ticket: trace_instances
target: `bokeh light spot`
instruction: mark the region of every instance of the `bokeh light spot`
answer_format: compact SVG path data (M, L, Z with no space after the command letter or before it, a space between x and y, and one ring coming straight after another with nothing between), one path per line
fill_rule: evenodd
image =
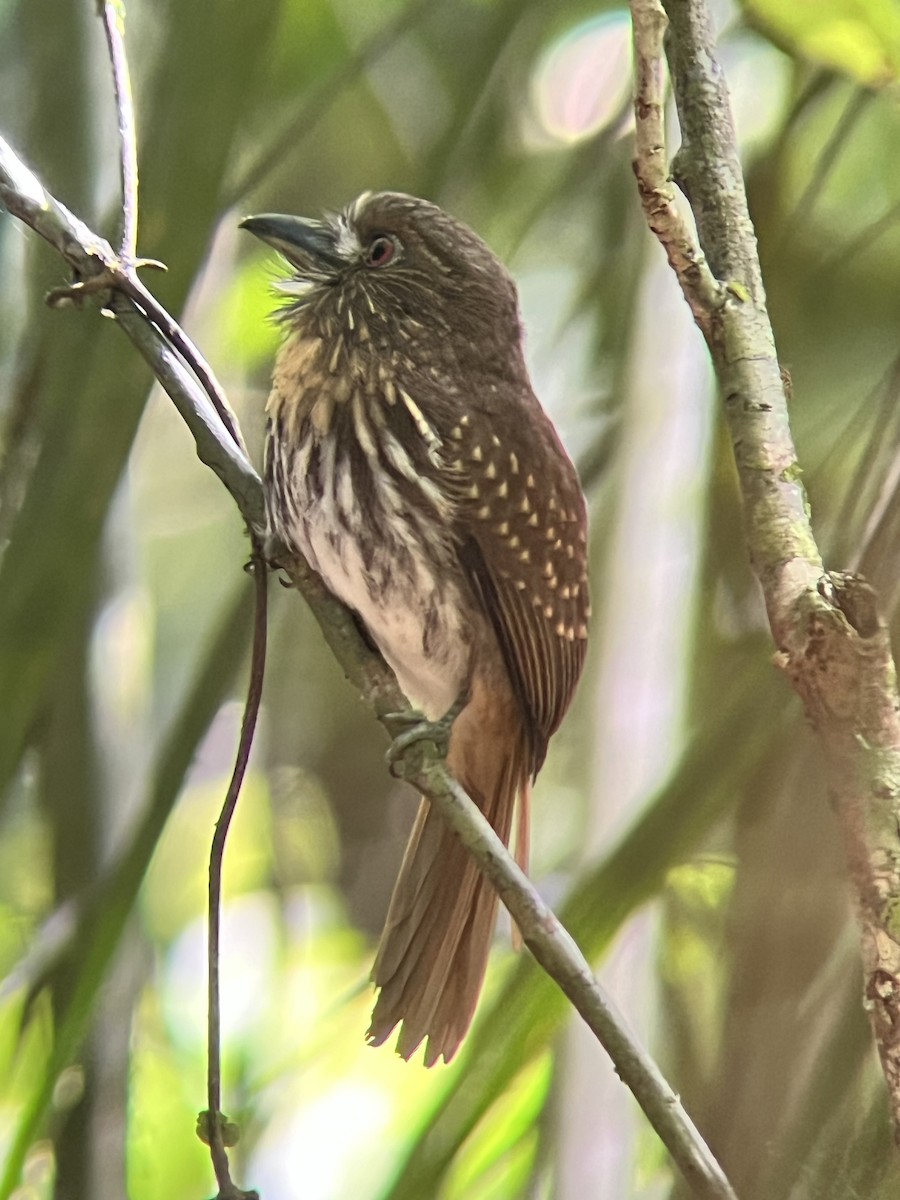
M589 19L568 31L551 45L537 64L532 83L533 105L540 130L554 140L566 143L577 142L599 131L620 113L630 87L631 63L630 18L623 8Z

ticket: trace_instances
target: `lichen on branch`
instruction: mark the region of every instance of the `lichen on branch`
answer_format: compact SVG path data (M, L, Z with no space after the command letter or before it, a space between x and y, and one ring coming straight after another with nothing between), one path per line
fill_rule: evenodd
M631 0L635 50L636 178L649 226L661 243L708 346L724 402L723 409L738 472L749 555L761 587L780 666L800 697L822 743L860 921L865 1000L888 1087L896 1137L900 1142L900 926L895 915L900 909L900 700L888 632L873 589L861 578L826 570L816 542L789 421L785 378L778 361L743 180L727 85L716 55L708 0ZM696 228L696 238L675 202L666 164L663 99L664 55L667 60L683 140L671 170L690 205Z

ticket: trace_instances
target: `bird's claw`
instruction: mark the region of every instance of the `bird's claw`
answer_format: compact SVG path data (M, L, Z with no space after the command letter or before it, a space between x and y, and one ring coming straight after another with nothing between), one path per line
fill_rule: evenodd
M387 714L384 719L392 726L399 726L401 731L394 736L386 755L387 762L392 775L396 778L402 778L416 770L411 763L409 768L404 766L409 748L420 743L431 743L442 758L446 758L449 747L452 726L464 703L459 701L442 717L437 720L429 720L421 711L413 709Z
M52 308L61 308L69 305L80 306L86 297L109 291L113 292L120 289L124 280L133 280L140 269L149 268L164 271L168 270L167 265L159 260L141 257L112 257L103 255L103 268L95 274L86 276L77 275L73 282L67 285L53 289L45 296L45 303Z

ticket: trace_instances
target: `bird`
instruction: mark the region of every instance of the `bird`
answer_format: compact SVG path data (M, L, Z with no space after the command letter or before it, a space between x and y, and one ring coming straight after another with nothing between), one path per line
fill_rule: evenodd
M447 735L447 767L509 847L515 818L517 860L527 870L531 788L581 675L588 638L587 510L576 470L529 382L516 286L505 266L474 231L433 203L398 192L365 192L341 211L313 219L275 213L248 217L240 225L280 253L281 340L266 408L264 483L270 537L304 558L356 617L424 725ZM399 1025L396 1052L408 1060L423 1042L425 1066L452 1059L471 1024L485 975L497 911L497 896L436 810L422 798L403 858L371 974L377 993L367 1040L381 1046Z

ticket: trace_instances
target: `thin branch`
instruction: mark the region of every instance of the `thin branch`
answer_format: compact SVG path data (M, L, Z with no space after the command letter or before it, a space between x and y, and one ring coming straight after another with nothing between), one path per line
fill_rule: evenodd
M735 1200L733 1191L679 1102L602 991L583 956L524 875L476 806L457 784L435 752L429 756L413 746L408 774L464 841L479 866L495 884L532 952L569 998L608 1051L619 1074L626 1081L700 1200ZM198 409L196 387L181 359L193 366L199 357L188 342L188 353L175 354L159 333L167 326L132 302L132 292L121 274L108 269L116 264L112 249L53 199L0 138L0 197L11 211L51 242L84 279L102 278L103 285L121 290L107 303L189 421L201 457L215 465L252 528L261 529L262 491L259 481L209 405ZM304 595L340 665L390 733L385 717L409 707L390 669L363 641L351 613L327 591L322 581L302 559L293 559L273 547L270 553ZM207 1116L200 1124L212 1141L222 1122ZM210 1085L209 1113L218 1113L218 1088L214 1077Z
M246 448L234 414L221 387L210 366L195 345L176 321L156 300L137 275L137 268L143 266L164 267L157 260L139 259L130 264L115 257L100 274L54 290L45 298L51 307L62 307L74 302L79 303L86 295L117 291L130 298L158 328L168 343L175 348L190 367L219 416L219 420L233 443L246 454Z
M43 185L7 142L0 135L0 200L11 213L33 229L60 253L84 285L81 291L63 290L66 303L94 295L105 301L122 329L134 343L178 406L196 441L199 457L216 471L232 495L249 526L262 530L265 524L261 484L237 434L226 426L221 412L210 402L218 387L205 361L182 331L178 340L170 337L176 325L136 278L130 280L122 271L112 247L44 189ZM108 291L114 287L127 294L107 301ZM169 339L175 342L179 355L173 353ZM58 292L55 303L63 303Z
M662 47L666 18L658 3L642 3L631 6L635 46L648 46L649 52L635 55L635 71L636 155L634 167L641 202L650 228L663 246L673 270L684 283L686 297L700 329L709 324L709 314L724 302L724 291L713 275L676 203L675 189L669 175L665 144L665 78Z
M103 22L112 71L120 145L120 163L123 221L119 257L125 263L133 263L136 258L138 219L138 169L136 132L133 100L128 63L124 42L125 9L124 0L97 0L99 14Z
M707 0L662 0L671 25L665 42L683 140L673 168L693 210L701 248L725 292L725 303L701 305L694 272L672 264L709 347L721 388L743 498L745 531L752 562L763 592L778 659L820 736L843 835L861 929L865 1000L889 1090L895 1133L900 1134L900 948L894 915L900 902L900 803L900 701L888 634L872 588L859 577L826 573L812 530L789 424L786 396L767 311L753 227L749 216L728 92L717 58ZM632 0L637 78L641 81L661 70L658 0ZM648 155L645 140L639 140L637 173L656 169L666 157L664 146ZM649 116L638 102L635 113L639 129Z
M131 297L154 322L167 339L190 365L193 372L206 392L235 444L246 454L246 448L235 417L222 388L209 365L181 328L141 282L136 269L140 265L164 266L152 260L137 260L138 206L138 173L136 128L130 76L124 40L125 0L96 0L104 27L112 70L119 132L123 223L120 252L115 261L106 265L109 273L120 277L113 286ZM65 288L57 294L64 299L68 294Z
M734 1200L734 1191L678 1099L600 985L578 947L513 858L485 817L449 772L445 763L427 743L414 743L399 762L400 773L436 806L495 888L535 958L558 985L609 1054L619 1076L630 1089L692 1189L694 1195L705 1200ZM276 560L302 588L337 659L391 736L396 730L389 717L408 706L393 676L375 656L361 660L347 650L347 630L329 620L329 608L341 607L303 560L275 552Z
M19 979L9 981L10 991L18 984L27 987L32 997L46 982L45 972L66 971L76 984L55 1027L53 1043L31 1094L19 1106L13 1128L8 1132L0 1184L0 1196L7 1197L17 1189L28 1152L39 1138L53 1094L55 1082L75 1057L90 1025L90 1012L123 934L139 888L198 745L234 675L234 646L243 646L252 612L243 588L226 606L211 642L198 659L192 680L171 718L147 777L147 788L138 809L141 815L128 840L78 904L71 939L65 930L39 961L25 964Z
M103 296L112 291L124 293L156 324L161 333L175 347L206 393L231 441L246 459L243 442L234 415L210 366L170 314L162 308L138 278L135 268L144 265L160 265L150 260L137 260L130 264L119 259L106 239L95 233L50 194L4 138L0 135L0 200L10 212L32 228L59 251L73 269L77 282L51 292L48 301L52 306L61 307L91 296Z
M493 828L448 771L444 763L422 758L420 744L406 754L404 777L440 808L441 814L479 864L513 918L527 946L544 970L554 979L608 1053L622 1082L631 1090L696 1197L720 1200L736 1200L734 1191L676 1095L595 978L591 968L572 939L512 857Z
M135 274L129 272L120 287L146 314L189 366L213 404L221 421L235 445L246 455L246 447L234 413L211 367L195 345L176 321L159 303Z
M190 362L190 353L176 353L156 322L151 322L127 297L116 294L108 304L120 326L136 347L163 388L172 400L193 436L199 459L217 474L234 500L248 528L260 533L264 531L266 522L261 479L246 455L241 442L236 442L222 423L220 414L209 401L208 394L185 364Z
M236 1130L221 1112L221 1032L219 980L221 889L225 844L251 751L261 698L266 656L267 628L267 564L260 540L254 537L250 567L255 581L255 617L249 686L234 770L215 830L210 852L208 904L208 1003L207 1112L200 1116L219 1188L218 1200L257 1200L257 1193L241 1191L231 1180L226 1146L236 1141Z

